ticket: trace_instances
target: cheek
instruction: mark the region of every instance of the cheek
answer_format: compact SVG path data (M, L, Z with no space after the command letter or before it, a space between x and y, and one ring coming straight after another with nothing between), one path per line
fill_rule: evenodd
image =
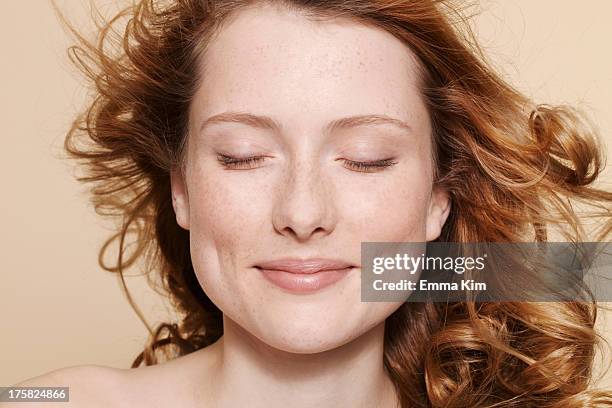
M190 187L190 230L194 238L214 241L221 248L225 248L230 245L234 246L239 245L241 241L253 235L248 233L259 229L263 220L263 214L266 210L261 199L261 191L255 186L243 182L234 183L231 179L225 179L217 173L203 172L209 176L203 175L195 180Z
M189 191L190 219L190 241L192 262L199 282L205 292L214 303L226 310L242 310L239 297L228 295L237 291L230 283L240 280L236 274L251 257L258 235L257 231L261 231L262 215L262 203L252 199L257 196L243 182L241 188L230 182L218 182L222 177L217 173L201 171L198 176L192 178Z
M421 169L421 165L415 165L410 168L394 169L393 174L386 175L365 181L357 179L347 188L345 184L341 197L342 213L346 220L351 220L354 224L354 228L360 231L360 235L370 241L425 241L426 221L431 185L426 171Z

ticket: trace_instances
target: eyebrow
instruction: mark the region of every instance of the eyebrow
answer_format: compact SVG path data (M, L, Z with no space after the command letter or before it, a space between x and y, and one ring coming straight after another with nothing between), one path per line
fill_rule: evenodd
M256 128L267 130L272 130L278 132L282 129L282 125L272 118L267 116L258 115L242 112L234 112L230 111L214 115L205 120L200 127L200 133L209 125L220 123L239 123ZM365 115L357 115L336 119L328 123L325 128L325 132L329 133L341 129L346 129L361 126L392 125L408 132L412 132L412 127L404 121L381 114L369 114Z

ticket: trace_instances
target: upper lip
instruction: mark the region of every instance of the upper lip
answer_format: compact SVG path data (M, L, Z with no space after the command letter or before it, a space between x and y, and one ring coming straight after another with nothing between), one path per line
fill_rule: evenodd
M298 259L296 258L286 258L258 263L255 267L268 270L278 270L293 273L300 273L304 274L315 273L320 271L345 269L354 266L353 264L340 260L320 258Z

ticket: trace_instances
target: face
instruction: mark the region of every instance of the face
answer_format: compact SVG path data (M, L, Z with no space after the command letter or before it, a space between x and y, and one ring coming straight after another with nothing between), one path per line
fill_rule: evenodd
M388 32L351 21L315 22L292 12L262 5L239 11L215 37L202 58L201 82L190 109L190 130L183 173L172 172L173 203L179 225L189 230L192 261L201 287L222 312L251 335L274 347L288 352L309 353L325 351L347 343L384 321L401 303L360 303L360 246L362 241L426 241L436 239L449 211L447 193L432 188L431 131L429 118L417 84L417 63L411 51ZM320 258L343 261L355 267L344 271L340 280L316 290L298 291L274 284L257 265L284 258Z

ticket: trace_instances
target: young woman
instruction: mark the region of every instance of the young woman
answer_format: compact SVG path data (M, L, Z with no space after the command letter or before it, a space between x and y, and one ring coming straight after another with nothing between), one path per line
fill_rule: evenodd
M90 366L61 369L19 385L70 385L71 404L142 407L584 407L612 405L610 393L588 389L597 336L594 330L596 302L491 303L360 302L360 242L544 242L555 228L568 241L585 240L581 220L566 199L588 203L601 228L595 232L595 241L610 238L612 193L592 187L603 165L595 134L572 108L536 105L503 81L487 65L469 32L452 22L458 15L448 3L430 0L380 1L352 0L255 1L239 0L142 0L123 14L131 13L120 56L108 52L110 22L95 45L82 38L71 54L97 86L98 96L68 134L67 151L84 162L98 210L123 216L123 226L107 244L119 241L118 265L106 267L119 273L142 257L162 280L169 297L183 317L178 324L161 324L129 370ZM125 246L134 232L136 251Z

